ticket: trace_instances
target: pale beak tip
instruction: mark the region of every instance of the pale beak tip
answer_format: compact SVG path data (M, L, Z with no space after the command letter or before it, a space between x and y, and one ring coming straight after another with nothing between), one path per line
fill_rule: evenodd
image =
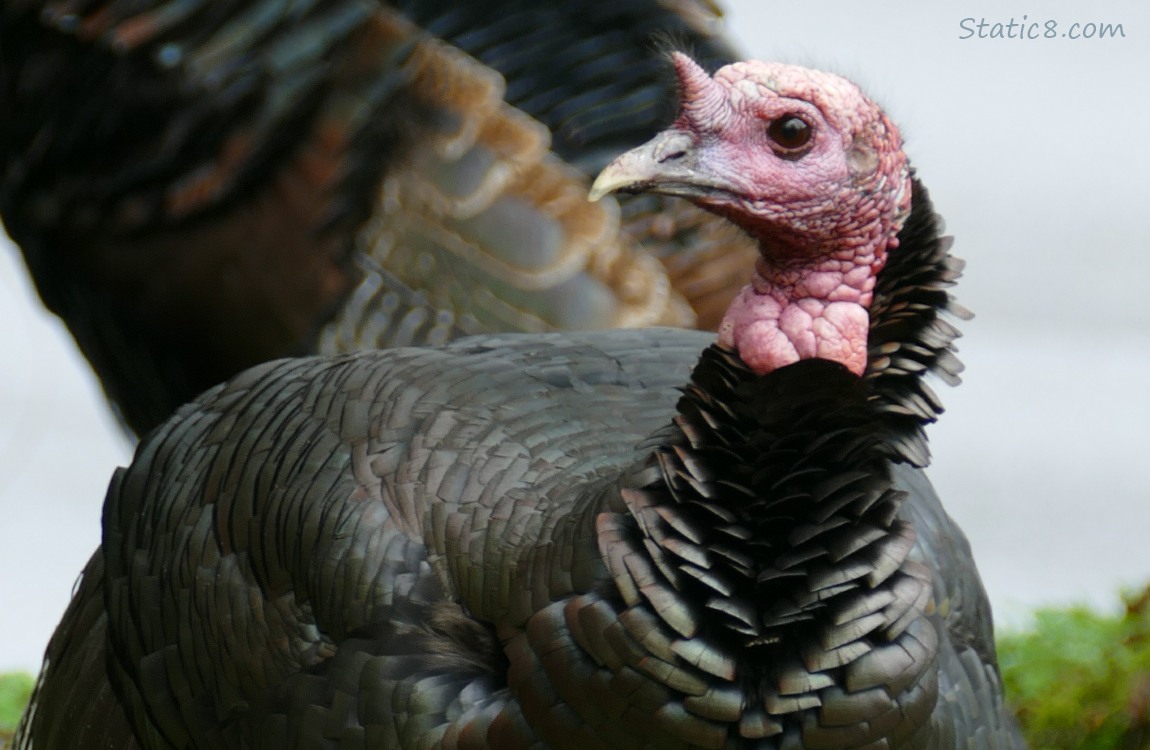
M599 174L592 185L588 194L588 200L594 202L613 192L633 187L638 183L648 170L646 163L645 152L646 146L642 146L637 149L626 152L607 165Z
M608 173L611 171L610 166L603 170L592 185L588 193L587 198L588 202L597 202L618 187L615 180L612 180Z

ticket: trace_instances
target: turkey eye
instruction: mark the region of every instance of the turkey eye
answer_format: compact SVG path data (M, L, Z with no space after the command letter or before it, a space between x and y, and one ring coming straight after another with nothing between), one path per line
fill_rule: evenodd
M785 152L794 151L803 147L810 141L812 134L812 128L806 121L795 115L786 115L771 122L767 128L767 133L771 140L778 146L780 151Z

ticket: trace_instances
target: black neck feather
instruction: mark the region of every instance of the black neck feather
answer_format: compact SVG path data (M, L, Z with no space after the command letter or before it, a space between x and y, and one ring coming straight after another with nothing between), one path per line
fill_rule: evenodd
M812 358L758 377L733 352L713 346L704 352L679 403L674 423L650 438L650 454L622 479L628 518L606 513L600 517L600 550L625 606L650 613L634 622L658 622L658 637L648 628L631 628L633 637L655 658L661 637L681 659L673 664L694 674L685 662L719 681L743 710L727 715L702 699L683 698L684 715L696 723L724 718L739 725L722 730L746 738L783 738L820 724L825 712L849 717L851 737L861 745L895 733L909 735L918 729L936 699L933 690L912 689L935 661L938 636L925 614L931 595L931 571L908 557L916 539L914 527L898 515L906 495L892 482L891 461L897 455L883 433L884 414L864 381L837 362ZM676 683L653 670L650 676L674 694ZM852 694L882 698L871 703Z
M960 276L965 263L949 254L953 238L941 235L944 223L934 210L926 190L917 179L912 179L912 211L899 236L899 246L891 250L885 268L879 273L870 313L871 322L868 344L868 365L864 377L868 393L878 409L894 458L919 467L929 464L929 453L924 428L943 412L942 404L923 377L931 372L949 385L957 385L963 367L952 344L961 334L943 315L969 320L971 314L955 302L948 290Z
M645 467L635 472L623 497L650 543L645 546L669 584L682 593L684 602L702 603L702 609L685 613L680 632L706 635L737 650L761 653L764 663L777 661L775 644L785 644L790 653L841 618L841 611L857 607L859 599L898 585L899 571L914 540L913 531L896 518L904 493L893 488L889 462L895 457L883 434L883 417L862 380L837 363L813 358L758 377L732 352L713 346L704 352L680 401L673 425L652 437L653 449ZM890 626L900 618L893 611L873 624Z

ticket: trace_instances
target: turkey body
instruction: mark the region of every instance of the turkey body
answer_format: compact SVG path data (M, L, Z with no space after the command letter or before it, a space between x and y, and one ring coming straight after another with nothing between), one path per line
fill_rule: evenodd
M637 747L788 746L859 747L886 737L890 747L955 747L969 736L1002 748L1009 724L1000 702L990 643L968 635L990 632L985 613L962 606L981 597L967 548L920 473L904 468L874 486L850 486L828 498L840 504L883 502L907 491L892 537L879 537L846 558L875 566L917 531L917 553L901 563L890 597L837 595L821 610L779 631L787 647L740 646L711 612L683 595L692 588L678 571L679 590L629 557L644 547L624 494L656 483L650 449L681 444L667 432L681 387L708 335L666 331L577 336L473 339L437 351L408 350L272 364L247 373L189 407L142 446L134 466L115 480L106 511L105 559L113 660L139 733L149 747ZM782 392L825 379L843 411L838 385L850 377L816 359L776 379ZM770 477L793 493L829 486L840 466L820 466L817 454L793 476ZM617 589L599 546L612 537L635 591ZM784 456L821 434L807 423L804 432L769 435ZM902 628L894 638L868 633L870 618ZM819 526L828 547L836 544L834 515ZM934 548L950 549L952 569L938 571ZM933 616L918 611L933 584ZM794 566L801 576L820 565L817 559ZM690 525L687 512L662 523ZM780 595L780 609L800 606Z
M3 108L0 216L22 252L44 303L65 321L127 426L141 434L204 389L253 364L282 356L443 342L464 334L653 325L715 325L754 251L746 239L681 200L651 196L587 205L587 178L615 154L650 137L673 114L673 86L653 38L662 33L692 46L705 61L717 65L735 57L718 32L718 15L706 2L645 0L579 3L506 0L491 3L349 0L214 2L17 2L0 9Z
M116 474L105 505L103 550L93 559L54 643L17 747L849 748L1022 748L999 687L989 609L967 545L916 464L926 461L920 428L938 409L919 377L924 370L954 375L946 287L958 272L920 189L898 250L878 279L868 372L860 379L838 364L813 358L759 377L705 333L669 329L473 337L436 349L407 349L265 363L207 392L142 441L131 467Z

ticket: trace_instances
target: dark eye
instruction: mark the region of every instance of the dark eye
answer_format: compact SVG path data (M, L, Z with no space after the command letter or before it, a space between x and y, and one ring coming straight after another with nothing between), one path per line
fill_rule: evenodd
M793 152L802 148L810 141L812 134L812 128L805 120L795 115L785 115L770 122L767 128L767 134L781 153Z

